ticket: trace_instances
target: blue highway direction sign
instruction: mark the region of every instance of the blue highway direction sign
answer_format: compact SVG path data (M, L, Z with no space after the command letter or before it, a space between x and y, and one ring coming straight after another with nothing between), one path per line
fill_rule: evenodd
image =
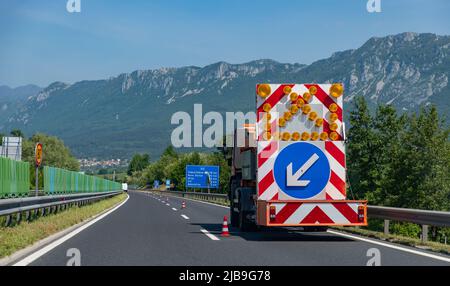
M206 188L219 189L219 166L213 166L191 165L186 165L186 188Z

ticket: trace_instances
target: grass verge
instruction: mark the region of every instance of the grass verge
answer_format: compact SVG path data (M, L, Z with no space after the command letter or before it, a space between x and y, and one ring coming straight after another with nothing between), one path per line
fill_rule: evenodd
M65 211L43 217L40 217L36 220L29 222L25 221L12 227L0 227L0 258L8 256L15 252L51 235L79 223L116 205L125 200L127 196L126 194L121 194L114 197L110 198L88 205L81 207L74 207L70 208Z
M335 229L344 232L361 235L362 236L373 238L399 244L415 247L422 249L430 250L436 252L445 254L450 255L450 245L430 241L426 242L422 242L420 239L410 238L393 234L386 235L383 233L366 229L353 227L332 227Z

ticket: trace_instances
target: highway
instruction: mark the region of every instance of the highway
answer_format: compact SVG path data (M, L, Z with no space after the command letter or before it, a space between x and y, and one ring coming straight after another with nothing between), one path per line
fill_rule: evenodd
M66 254L68 249L75 248L79 249L81 256L81 265L108 265L191 266L236 266L255 265L259 266L276 265L330 265L343 266L348 265L365 266L369 259L366 252L373 247L380 251L381 265L450 265L448 262L424 255L443 257L449 259L450 257L402 246L398 249L355 239L334 233L305 233L292 229L276 229L257 232L240 232L234 228L230 228L231 237L220 237L223 217L229 213L227 208L206 203L186 200L186 209L181 209L182 199L174 197L162 198L152 194L130 191L128 201L120 207L100 220L60 244L33 261L29 265L66 265L69 258ZM401 249L412 249L424 254L410 253Z

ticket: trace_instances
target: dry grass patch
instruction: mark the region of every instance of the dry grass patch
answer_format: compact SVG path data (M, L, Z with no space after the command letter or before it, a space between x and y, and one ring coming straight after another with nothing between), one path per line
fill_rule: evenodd
M12 227L0 227L0 258L8 256L19 250L31 245L36 242L49 236L88 219L95 215L116 205L125 200L127 196L126 194L121 194L114 197L110 198L88 205L81 207L73 207L61 212L36 219L30 222L24 221Z

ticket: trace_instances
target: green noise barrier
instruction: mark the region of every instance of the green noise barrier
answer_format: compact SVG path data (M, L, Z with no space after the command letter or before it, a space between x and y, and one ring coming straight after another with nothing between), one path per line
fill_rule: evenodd
M30 189L30 166L28 162L24 162L12 160L4 157L0 157L0 198L8 198L21 197L28 196Z
M44 166L44 191L47 195L77 193L83 193L104 192L121 190L121 184L119 183L97 177L87 175L77 172L51 167Z

